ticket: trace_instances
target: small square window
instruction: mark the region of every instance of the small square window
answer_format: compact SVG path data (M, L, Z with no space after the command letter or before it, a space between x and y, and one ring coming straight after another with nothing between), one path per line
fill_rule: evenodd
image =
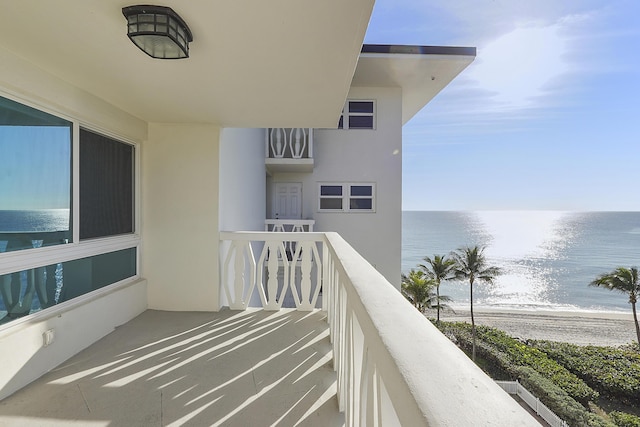
M346 183L342 184L319 185L319 211L336 211L349 212L353 211L364 212L375 212L375 203L374 184L355 184Z
M330 186L325 185L321 186L321 195L324 196L342 196L342 186L331 185L331 186Z
M373 101L349 101L349 113L366 113L373 114Z
M322 198L320 201L320 209L323 210L342 210L342 199L340 198Z
M351 200L350 198L350 209L353 210L372 210L373 204L373 202L371 198L355 198L357 199L352 198Z
M338 127L340 129L375 129L375 105L374 101L354 101L350 100L347 103L339 120Z
M370 185L352 185L351 188L350 192L351 196L372 196L372 186Z
M373 129L373 116L351 116L349 119L349 129Z

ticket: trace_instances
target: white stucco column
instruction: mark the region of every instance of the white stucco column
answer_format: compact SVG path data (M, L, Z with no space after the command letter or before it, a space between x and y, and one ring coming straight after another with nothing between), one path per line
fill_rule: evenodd
M142 275L149 280L148 295L149 308L180 311L214 311L218 309L218 267L219 237L218 233L219 149L220 128L211 125L151 123L149 127L149 136L142 149L142 226L143 232L142 263Z

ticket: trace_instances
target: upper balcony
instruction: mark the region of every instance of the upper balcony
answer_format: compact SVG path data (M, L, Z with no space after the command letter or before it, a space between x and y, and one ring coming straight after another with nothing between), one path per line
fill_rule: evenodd
M313 171L314 164L313 151L313 128L269 128L265 130L265 151L266 155L265 162L267 172L271 174L276 173L308 173Z

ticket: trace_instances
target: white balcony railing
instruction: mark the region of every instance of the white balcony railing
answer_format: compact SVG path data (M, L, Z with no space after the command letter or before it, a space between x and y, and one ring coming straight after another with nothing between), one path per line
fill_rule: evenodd
M265 135L266 153L267 158L308 159L313 159L313 128L268 128Z
M524 402L539 416L546 421L549 426L554 427L569 427L569 425L554 413L535 396L517 381L495 381L498 385L511 395L517 395Z
M314 167L313 138L313 128L269 128L265 130L265 165L268 173L308 173L312 172Z
M315 220L310 219L306 220L298 219L266 219L265 222L265 231L286 232L314 232L313 228L315 224Z
M441 426L494 425L517 426L537 426L538 422L474 364L421 314L410 305L393 286L336 233L221 232L221 250L222 292L232 309L246 309L253 292L258 291L263 309L278 310L287 295L292 295L298 310L312 310L322 296L322 308L326 310L333 350L334 369L337 373L337 392L340 410L344 412L347 426ZM287 257L284 242L296 241L296 252Z

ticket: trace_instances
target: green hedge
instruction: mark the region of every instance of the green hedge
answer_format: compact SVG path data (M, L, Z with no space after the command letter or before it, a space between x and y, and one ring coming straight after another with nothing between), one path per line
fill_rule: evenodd
M616 426L621 427L640 427L640 417L635 416L630 414L616 411L609 413L609 415Z
M560 387L530 367L522 366L515 369L518 374L519 382L551 410L555 414L571 426L610 427L615 427L614 424L591 412L579 403Z
M605 427L640 427L640 417L615 410L604 418L588 410L587 403L598 399L598 392L592 389L589 385L609 396L633 405L640 401L640 346L626 346L621 348L588 346L584 347L571 344L546 341L530 341L523 343L494 328L478 326L476 349L481 367L491 375L517 379L553 412L572 426ZM469 354L472 346L471 325L464 322L441 322L437 327Z
M640 400L640 353L630 349L624 349L609 347L586 346L584 347L571 344L546 341L530 341L531 345L547 354L570 371L584 379L587 384L613 399L622 401L628 404L637 404Z
M586 383L557 362L546 355L543 351L528 346L497 329L483 326L476 326L477 337L476 350L479 355L498 365L507 372L513 375L515 367L528 366L534 369L541 375L550 380L566 392L574 399L586 407L589 401L596 401L600 395L590 387ZM453 335L465 350L471 348L471 326L464 322L441 322L439 328L448 336Z

